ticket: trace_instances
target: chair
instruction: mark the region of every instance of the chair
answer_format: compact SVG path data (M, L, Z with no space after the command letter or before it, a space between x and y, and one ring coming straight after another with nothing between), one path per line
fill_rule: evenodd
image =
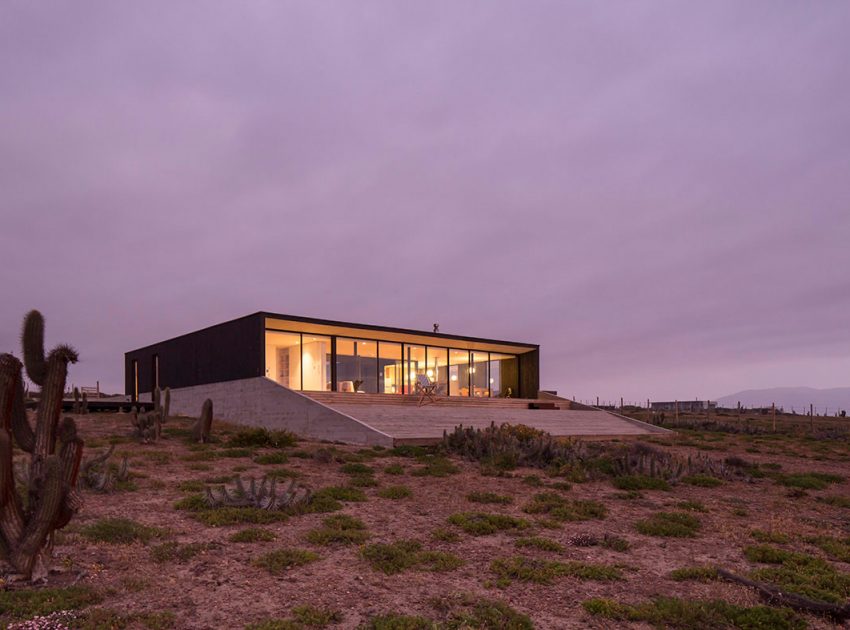
M420 396L417 406L421 406L426 398L433 403L438 402L435 398L440 384L432 382L425 374L418 374L416 381L416 389Z

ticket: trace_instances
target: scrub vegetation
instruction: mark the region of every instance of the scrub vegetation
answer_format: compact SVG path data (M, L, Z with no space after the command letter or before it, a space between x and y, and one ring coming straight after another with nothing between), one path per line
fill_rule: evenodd
M450 433L443 445L364 448L307 441L283 432L238 428L215 422L208 442L192 441L192 418L169 417L158 440L145 443L131 437L127 414L87 413L74 417L80 437L103 452L113 443L119 461L127 457L135 492L80 490L86 507L54 537L53 570L42 585L8 583L0 595L0 627L42 617L42 627L113 628L231 627L261 629L330 628L517 629L575 627L760 628L826 628L837 624L850 597L850 537L847 532L850 481L850 435L833 422L814 427L786 420L775 430L760 419L715 418L709 426L696 417L672 435L604 442L557 440L526 427L493 427L489 430Z

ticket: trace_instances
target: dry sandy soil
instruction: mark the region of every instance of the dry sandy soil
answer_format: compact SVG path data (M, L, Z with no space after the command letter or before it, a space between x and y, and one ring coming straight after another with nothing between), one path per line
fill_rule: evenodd
M116 442L116 456L128 456L135 488L107 494L85 491L85 508L57 538L54 556L67 572L52 579L56 584L72 575L103 596L96 608L115 610L117 621L100 627L241 628L270 618L289 619L294 606L307 605L338 611L341 620L330 627L355 629L377 615L397 613L444 621L460 595L503 602L532 619L535 629L629 627L628 623L590 616L581 605L585 599L601 597L634 604L661 595L693 599L720 599L747 607L760 604L755 594L744 587L717 581L675 581L668 576L672 569L696 565L717 565L744 575L756 567L745 558L743 548L756 543L752 530L789 534L791 542L777 546L828 558L822 550L801 540L808 536L829 535L844 539L850 525L850 509L818 501L823 496L847 495L848 482L833 483L827 489L796 492L770 478L727 482L713 489L678 483L670 491L644 490L639 498L630 498L607 479L572 484L571 489L554 489L566 498L594 499L608 508L605 518L540 527L540 516L522 511L536 493L548 490L526 477L535 474L545 487L563 480L532 469L513 470L508 478L481 475L480 464L451 458L461 472L443 477L412 475L422 465L415 459L336 444L332 462L291 455L296 451L312 453L329 445L306 441L282 450L290 455L285 465L260 465L250 457L220 457L234 428L214 425L217 443L200 449L178 433L190 420L171 418L166 425L172 433L153 445L130 440L128 415L87 415L76 418L90 457ZM259 478L269 470L284 468L299 473L299 480L314 489L347 485L352 477L341 470L340 459L363 452L379 486L362 488L369 500L345 503L341 512L362 519L370 535L368 543L416 539L427 549L449 552L464 560L462 567L438 573L414 568L387 576L362 559L359 545L313 545L305 537L330 515L310 512L271 524L210 527L198 522L189 511L175 509L175 502L191 494L184 483L235 474ZM760 438L712 433L687 433L665 440L651 439L662 448L719 459L736 455L757 463L780 464L782 473L823 472L850 477L850 446L847 442ZM619 566L624 579L606 582L557 576L549 585L518 581L499 585L490 565L496 559L516 556ZM700 501L707 511L692 513L702 525L696 538L653 537L636 532L635 522L685 501ZM162 538L122 545L93 541L83 535L86 527L108 518L124 518L165 530ZM530 521L531 531L473 536L446 522L451 514L472 511L505 514ZM315 551L319 560L273 575L252 561L280 547ZM151 553L164 541L211 544L192 558L156 562ZM598 546L583 547L570 544L576 534L614 535L629 541L630 549L621 552ZM272 541L248 543L229 542L229 536L247 527L259 527L275 534ZM516 547L518 536L538 535L561 543L563 552ZM477 504L466 498L473 491L492 492L512 497L508 505ZM399 500L378 497L382 487L406 485L413 495ZM833 627L821 618L802 616L809 628ZM440 529L458 533L457 539L449 542L433 536ZM394 463L403 466L404 474L390 475L383 470ZM830 558L836 569L850 571L850 567ZM172 613L156 619L135 613ZM11 620L10 612L0 610L0 619ZM255 448L253 455L275 451Z

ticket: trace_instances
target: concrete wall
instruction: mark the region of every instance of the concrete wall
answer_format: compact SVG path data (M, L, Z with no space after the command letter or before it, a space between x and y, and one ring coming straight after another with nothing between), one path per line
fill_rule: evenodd
M214 418L238 424L277 430L285 429L303 437L343 442L353 444L393 446L392 437L353 418L323 405L298 392L288 389L264 377L259 377L171 389L171 414L198 417L204 400L209 397L213 402Z

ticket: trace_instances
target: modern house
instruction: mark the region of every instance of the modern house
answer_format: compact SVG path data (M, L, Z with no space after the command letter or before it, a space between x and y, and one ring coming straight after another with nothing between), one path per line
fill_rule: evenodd
M259 312L125 353L125 392L134 400L149 400L155 387L170 387L174 412L196 415L204 398L212 398L217 418L239 423L288 429L308 437L369 444L393 444L402 441L432 441L457 425L488 425L492 421L539 425L543 421L554 435L645 433L652 428L539 391L539 345L337 321ZM421 407L420 385L426 380L436 386L435 402Z

